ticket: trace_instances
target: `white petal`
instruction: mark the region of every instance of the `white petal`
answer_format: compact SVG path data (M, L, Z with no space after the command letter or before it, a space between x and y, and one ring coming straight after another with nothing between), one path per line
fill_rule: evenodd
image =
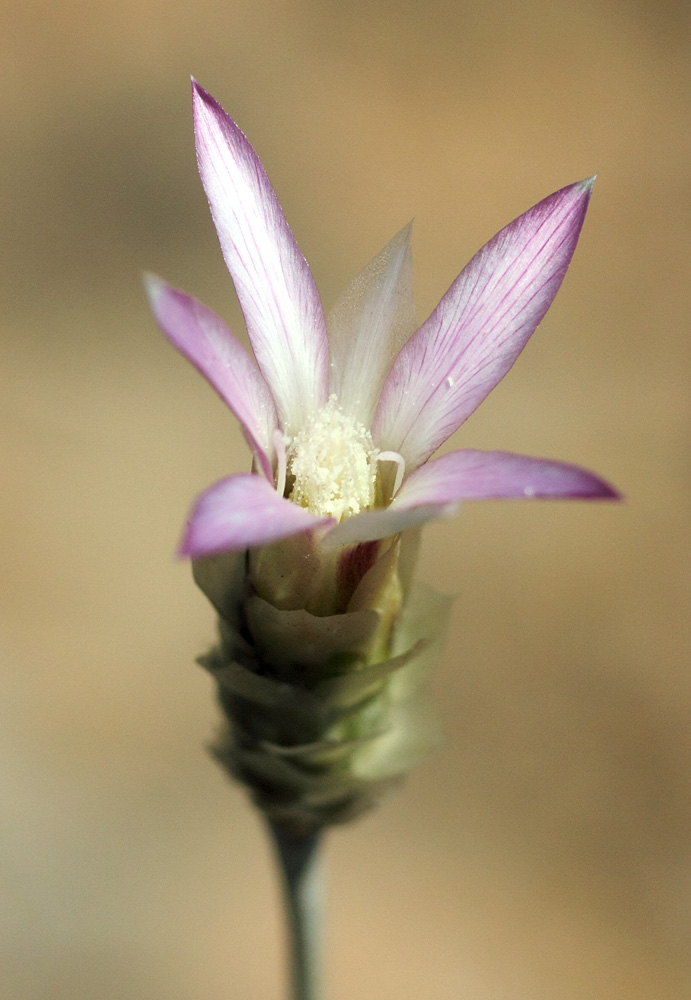
M340 408L368 428L371 424L380 390L393 359L416 328L412 278L412 257L410 245L412 223L410 223L373 259L351 283L339 299L327 319L331 358L331 392L337 396Z
M426 506L419 506L409 509L391 507L384 509L373 509L345 519L336 527L325 534L322 544L325 548L334 548L387 538L441 516L451 516L455 511L455 505L440 506L434 502Z

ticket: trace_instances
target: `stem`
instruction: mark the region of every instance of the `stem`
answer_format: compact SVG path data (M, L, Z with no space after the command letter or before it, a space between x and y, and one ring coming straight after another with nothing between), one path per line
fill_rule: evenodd
M320 832L316 832L304 837L292 836L272 825L271 830L276 844L278 857L283 876L286 910L288 921L292 989L291 1000L322 1000L322 969L321 954L323 895L319 854Z

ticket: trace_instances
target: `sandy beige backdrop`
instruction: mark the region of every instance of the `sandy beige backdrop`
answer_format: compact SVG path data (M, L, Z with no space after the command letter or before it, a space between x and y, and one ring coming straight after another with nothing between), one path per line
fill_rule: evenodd
M150 268L203 299L243 329L195 170L187 77L193 72L237 119L263 158L328 306L344 283L413 215L418 314L425 316L472 253L501 226L555 188L600 171L575 263L549 315L516 367L453 442L561 458L597 469L628 494L627 505L480 504L427 531L421 574L458 596L448 650L432 686L447 732L445 744L380 813L330 837L329 975L332 1000L683 1000L691 995L691 673L689 669L690 80L691 10L683 1L429 0L425 3L334 0L4 1L0 31L0 136L2 528L1 996L18 1000L280 1000L282 957L276 890L263 832L240 790L230 787L203 752L217 721L209 679L191 662L213 637L213 615L172 553L191 496L216 478L246 468L248 455L233 420L198 376L166 345L147 313L139 273Z

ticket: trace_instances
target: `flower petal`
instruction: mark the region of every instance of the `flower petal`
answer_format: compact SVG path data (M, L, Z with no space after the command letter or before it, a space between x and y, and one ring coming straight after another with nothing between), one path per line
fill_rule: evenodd
M401 350L384 384L373 428L374 441L381 449L401 452L409 469L421 465L470 414L506 374L549 307L563 279L578 240L594 178L562 189L539 203L496 235L469 263L450 288L430 317Z
M412 223L410 223L375 257L351 283L339 299L327 319L332 366L330 391L337 396L341 409L370 428L382 384L394 357L416 328L415 311L412 282L412 258L410 243Z
M452 515L461 501L491 499L569 498L621 500L620 494L604 481L586 470L565 463L502 452L463 450L449 453L420 467L407 478L388 508L368 511L346 519L325 535L322 544L326 547L349 545L388 537L438 517Z
M425 507L421 506L409 509L389 507L385 509L372 509L343 520L335 528L324 535L322 545L325 549L357 544L387 538L417 526L433 518L453 514L455 509L453 504L444 508L434 502Z
M224 256L234 282L256 358L276 402L284 431L293 435L303 422L303 415L326 401L328 386L328 346L322 306L311 272L297 245L260 160L242 132L209 94L193 81L193 99L198 165Z
M227 478L215 484L198 497L191 512L179 551L181 555L196 559L226 551L240 551L269 544L309 530L330 525L332 519L316 517L303 508L279 496L267 480L258 475L242 474Z
M273 479L270 457L272 451L271 436L276 426L276 415L273 400L266 384L253 359L220 318L196 299L170 286L154 275L145 275L145 285L154 315L162 331L179 351L198 369L229 407L240 423L244 434L267 479Z
M619 494L608 484L588 471L566 463L502 452L470 450L462 450L448 453L420 467L407 478L389 509L407 511L433 504L443 507L463 500L547 498L604 499L620 499Z

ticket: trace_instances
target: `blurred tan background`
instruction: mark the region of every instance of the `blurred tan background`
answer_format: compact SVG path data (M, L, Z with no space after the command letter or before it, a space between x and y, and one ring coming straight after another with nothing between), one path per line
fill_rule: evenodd
M13 1000L280 1000L283 957L276 888L264 832L240 790L229 785L203 752L218 723L210 681L192 661L213 640L213 613L172 554L188 504L212 480L247 467L247 453L233 420L195 372L163 341L146 310L139 274L149 268L201 298L243 329L194 165L188 77L191 72L224 104L257 146L328 306L345 283L413 215L418 313L423 319L473 252L508 221L557 187L600 171L577 256L554 307L511 374L452 442L571 460L600 472L626 493L626 506L535 503L468 505L457 519L428 529L420 575L458 596L448 648L431 687L447 730L445 744L378 813L329 840L329 1000L672 1000L691 997L691 674L689 668L689 308L691 7L682 0L527 1L229 0L4 2L0 27L2 484L3 573L1 586L2 748L0 996Z

